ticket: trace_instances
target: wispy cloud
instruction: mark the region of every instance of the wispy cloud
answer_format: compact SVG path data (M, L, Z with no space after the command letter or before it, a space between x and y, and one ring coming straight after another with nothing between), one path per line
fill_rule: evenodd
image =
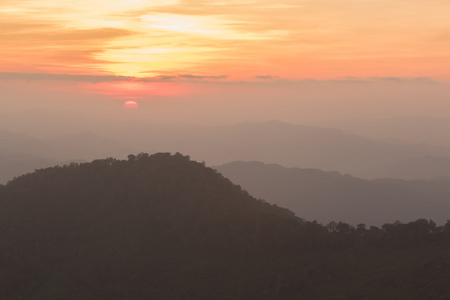
M178 75L179 78L188 79L198 80L211 79L217 80L218 79L224 79L228 78L228 75L210 76L193 75L191 74L185 74L181 75Z
M257 75L253 77L257 80L236 80L230 79L228 75L197 75L191 74L167 75L148 77L118 76L116 75L84 75L62 74L40 73L0 72L0 80L51 81L66 81L96 83L117 82L139 82L143 83L162 82L220 83L227 84L260 84L291 85L314 84L320 84L324 83L331 84L367 84L379 82L388 82L400 84L405 83L421 83L425 84L432 83L439 83L442 82L434 78L426 77L348 77L333 79L325 79L321 80L312 78L295 79L283 78L278 76L268 75Z
M133 80L133 78L124 76L104 75L83 75L61 74L35 73L22 73L4 72L0 72L0 80L18 80L37 81L41 80L64 81L89 82L94 83L103 82L107 82L128 81Z
M438 83L439 81L433 78L427 77L371 77L370 80L379 81L395 82L398 83L406 82L410 83L413 82L432 83Z
M133 81L140 82L165 82L170 81L191 80L198 81L217 80L226 79L228 75L213 75L205 76L188 74L173 76L138 77L128 76L104 75L84 75L62 74L40 73L29 73L7 72L0 72L0 80L16 80L37 81L42 80L63 81L86 82L94 83L107 82Z
M391 74L396 77L414 76L444 77L448 68L448 1L440 0L434 1L416 0L413 5L406 1L369 1L345 0L337 2L330 0L281 0L275 4L270 0L253 1L249 0L221 1L174 0L92 1L87 0L71 1L43 0L36 1L3 0L0 4L0 58L0 69L12 72L31 71L41 73L101 74L105 72L125 76L141 76L143 71L153 69L151 76L177 76L181 74L209 74L211 70L245 80L255 79L254 74L263 74L269 70L284 78L297 79L305 77L323 79L349 76L366 77L383 77ZM197 80L215 78L177 78ZM258 76L257 80L272 80Z
M265 75L256 75L255 78L265 80L273 80L281 78L279 76Z
M157 76L153 77L148 77L136 79L142 82L156 82L173 81L178 79L178 76Z
M424 40L438 32L446 31L441 22L447 17L440 10L445 1L438 1L430 5L421 0L416 6L407 5L405 1L395 2L364 2L353 0L340 1L339 5L331 1L320 1L303 0L299 1L283 1L275 5L268 1L181 1L175 5L162 6L154 9L151 13L169 16L174 20L179 16L189 16L190 20L205 20L205 15L217 21L206 25L217 25L219 20L221 28L229 31L238 32L240 36L248 35L248 40L238 40L236 35L229 35L228 40L214 41L218 49L214 60L209 58L206 65L221 69L225 69L227 73L236 74L236 69L242 70L239 64L246 66L247 74L271 67L284 77L297 78L304 76L314 78L353 76L382 76L388 73L401 76L406 74L404 64L418 64L418 59L429 62L431 69L437 70L432 59L447 56L440 47L430 51ZM190 35L188 43L209 44L211 39L225 37L225 34L218 35L212 32L200 38ZM425 24L416 22L422 14L420 7L437 17ZM250 38L257 35L262 39ZM436 26L430 26L434 21Z

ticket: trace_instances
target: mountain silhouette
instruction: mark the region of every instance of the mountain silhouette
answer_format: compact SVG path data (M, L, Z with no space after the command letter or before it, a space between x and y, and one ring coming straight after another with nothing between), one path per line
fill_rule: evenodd
M450 217L448 213L450 209L450 187L446 181L410 181L395 179L366 180L347 175L343 175L337 172L326 172L316 169L287 168L273 164L265 164L261 162L235 162L215 167L220 172L253 195L291 210L298 216L310 220L316 220L326 223L333 221L342 221L355 225L359 223L369 224L378 226L398 220L405 222L413 221L419 218L431 219L441 224L445 223Z
M63 164L72 161L86 161L91 160L97 157L124 157L134 149L113 140L106 138L87 132L80 133L62 136L56 138L44 139L29 136L25 134L6 131L0 131L0 183L4 183L16 176L31 172L38 168L50 167L57 164Z
M171 128L136 128L132 130L123 130L122 136L114 136L114 139L119 140L137 149L153 149L164 152L174 152L179 151L187 154L199 161L204 161L209 165L218 165L234 161L259 161L278 164L289 167L312 168L351 174L360 177L369 179L386 177L393 173L395 165L406 160L426 156L450 158L450 148L436 147L421 144L413 145L371 139L352 134L344 133L334 129L289 124L277 121L271 121L264 123L245 123L231 126ZM428 177L429 172L422 174L416 172L420 179ZM440 172L435 176L441 176Z
M152 155L142 153L122 161L111 158L48 168L18 177L0 188L0 299L222 299L444 299L450 297L447 279L450 275L450 222L444 226L422 219L406 224L386 224L381 228L360 226L356 228L341 222L324 225L299 219L289 210L256 199L216 171L180 154L159 153Z
M144 297L138 293L156 295L169 287L164 285L171 268L177 268L180 262L181 273L197 267L207 269L225 267L224 272L234 272L220 262L236 255L252 255L258 248L274 251L288 247L294 236L289 232L281 236L278 228L298 226L302 223L292 212L255 199L215 171L180 154L161 153L150 156L143 154L131 157L126 161L110 159L43 169L31 174L21 176L0 188L1 263L9 265L0 276L0 299L13 299L18 293L28 299L47 299L56 295L60 298L71 299L94 299L110 290L109 299ZM150 282L157 286L149 286L142 291L134 291L135 283L144 286ZM83 294L72 293L74 288L84 290ZM186 279L181 277L171 284L178 284ZM218 269L215 273L216 279L222 276ZM210 260L220 260L209 267Z

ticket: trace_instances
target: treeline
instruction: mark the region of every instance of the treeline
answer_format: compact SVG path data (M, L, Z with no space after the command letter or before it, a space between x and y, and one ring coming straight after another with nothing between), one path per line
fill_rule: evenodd
M364 223L354 226L341 222L331 222L326 225L322 225L315 222L304 222L305 231L311 233L308 237L308 245L314 249L321 247L341 248L344 247L376 247L399 248L419 246L426 244L431 244L450 243L450 220L443 226L438 226L432 220L418 219L418 220L406 223L397 222L384 224L381 228L374 226L367 227Z
M216 228L223 235L237 226L233 221L240 223L239 230L247 234L247 242L259 242L268 246L295 249L342 248L351 247L384 247L397 248L419 246L425 243L450 243L450 219L444 226L439 226L431 220L421 219L407 223L395 222L378 227L361 224L353 226L343 222L331 222L326 225L297 218L289 210L255 199L239 186L234 184L215 170L207 167L181 154L159 153L153 154L141 153L137 155L129 155L127 161L111 158L95 160L90 163L75 163L38 170L36 173L19 176L6 185L0 185L0 205L13 207L24 200L29 202L21 204L39 211L43 205L54 203L68 203L72 206L80 205L84 201L115 205L115 201L127 199L131 208L137 201L146 201L147 205L165 201L166 210L154 215L150 212L147 217L171 219L174 211L181 217L191 215L195 220L228 217L230 229Z
M421 219L407 224L396 223L384 225L380 228L361 225L354 227L341 222L332 222L326 225L300 219L288 210L254 198L217 172L180 154L159 153L152 155L142 154L129 156L127 160L105 159L44 169L18 177L0 188L0 299L93 299L259 299L374 299L450 299L450 222L441 227L430 221Z

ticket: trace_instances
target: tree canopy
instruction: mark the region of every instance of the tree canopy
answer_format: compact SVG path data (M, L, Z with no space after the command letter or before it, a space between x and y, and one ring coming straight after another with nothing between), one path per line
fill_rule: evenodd
M129 156L127 160L108 158L80 164L72 164L44 169L16 178L0 189L0 299L302 299L450 299L447 279L450 275L450 223L439 227L431 220L421 219L405 224L399 222L378 227L352 226L342 222L332 222L325 225L299 218L288 210L255 198L216 171L181 154L159 153L151 155L143 153Z

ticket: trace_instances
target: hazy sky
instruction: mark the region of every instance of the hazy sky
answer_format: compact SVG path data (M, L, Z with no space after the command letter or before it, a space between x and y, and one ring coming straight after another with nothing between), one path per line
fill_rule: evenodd
M37 107L85 111L97 114L120 108L125 100L133 99L139 103L139 109L154 112L154 119L176 122L225 123L278 119L295 123L346 117L387 117L399 115L448 115L450 91L449 85L450 75L450 2L446 0L397 0L317 0L243 1L109 0L1 0L0 5L0 103L2 112Z

